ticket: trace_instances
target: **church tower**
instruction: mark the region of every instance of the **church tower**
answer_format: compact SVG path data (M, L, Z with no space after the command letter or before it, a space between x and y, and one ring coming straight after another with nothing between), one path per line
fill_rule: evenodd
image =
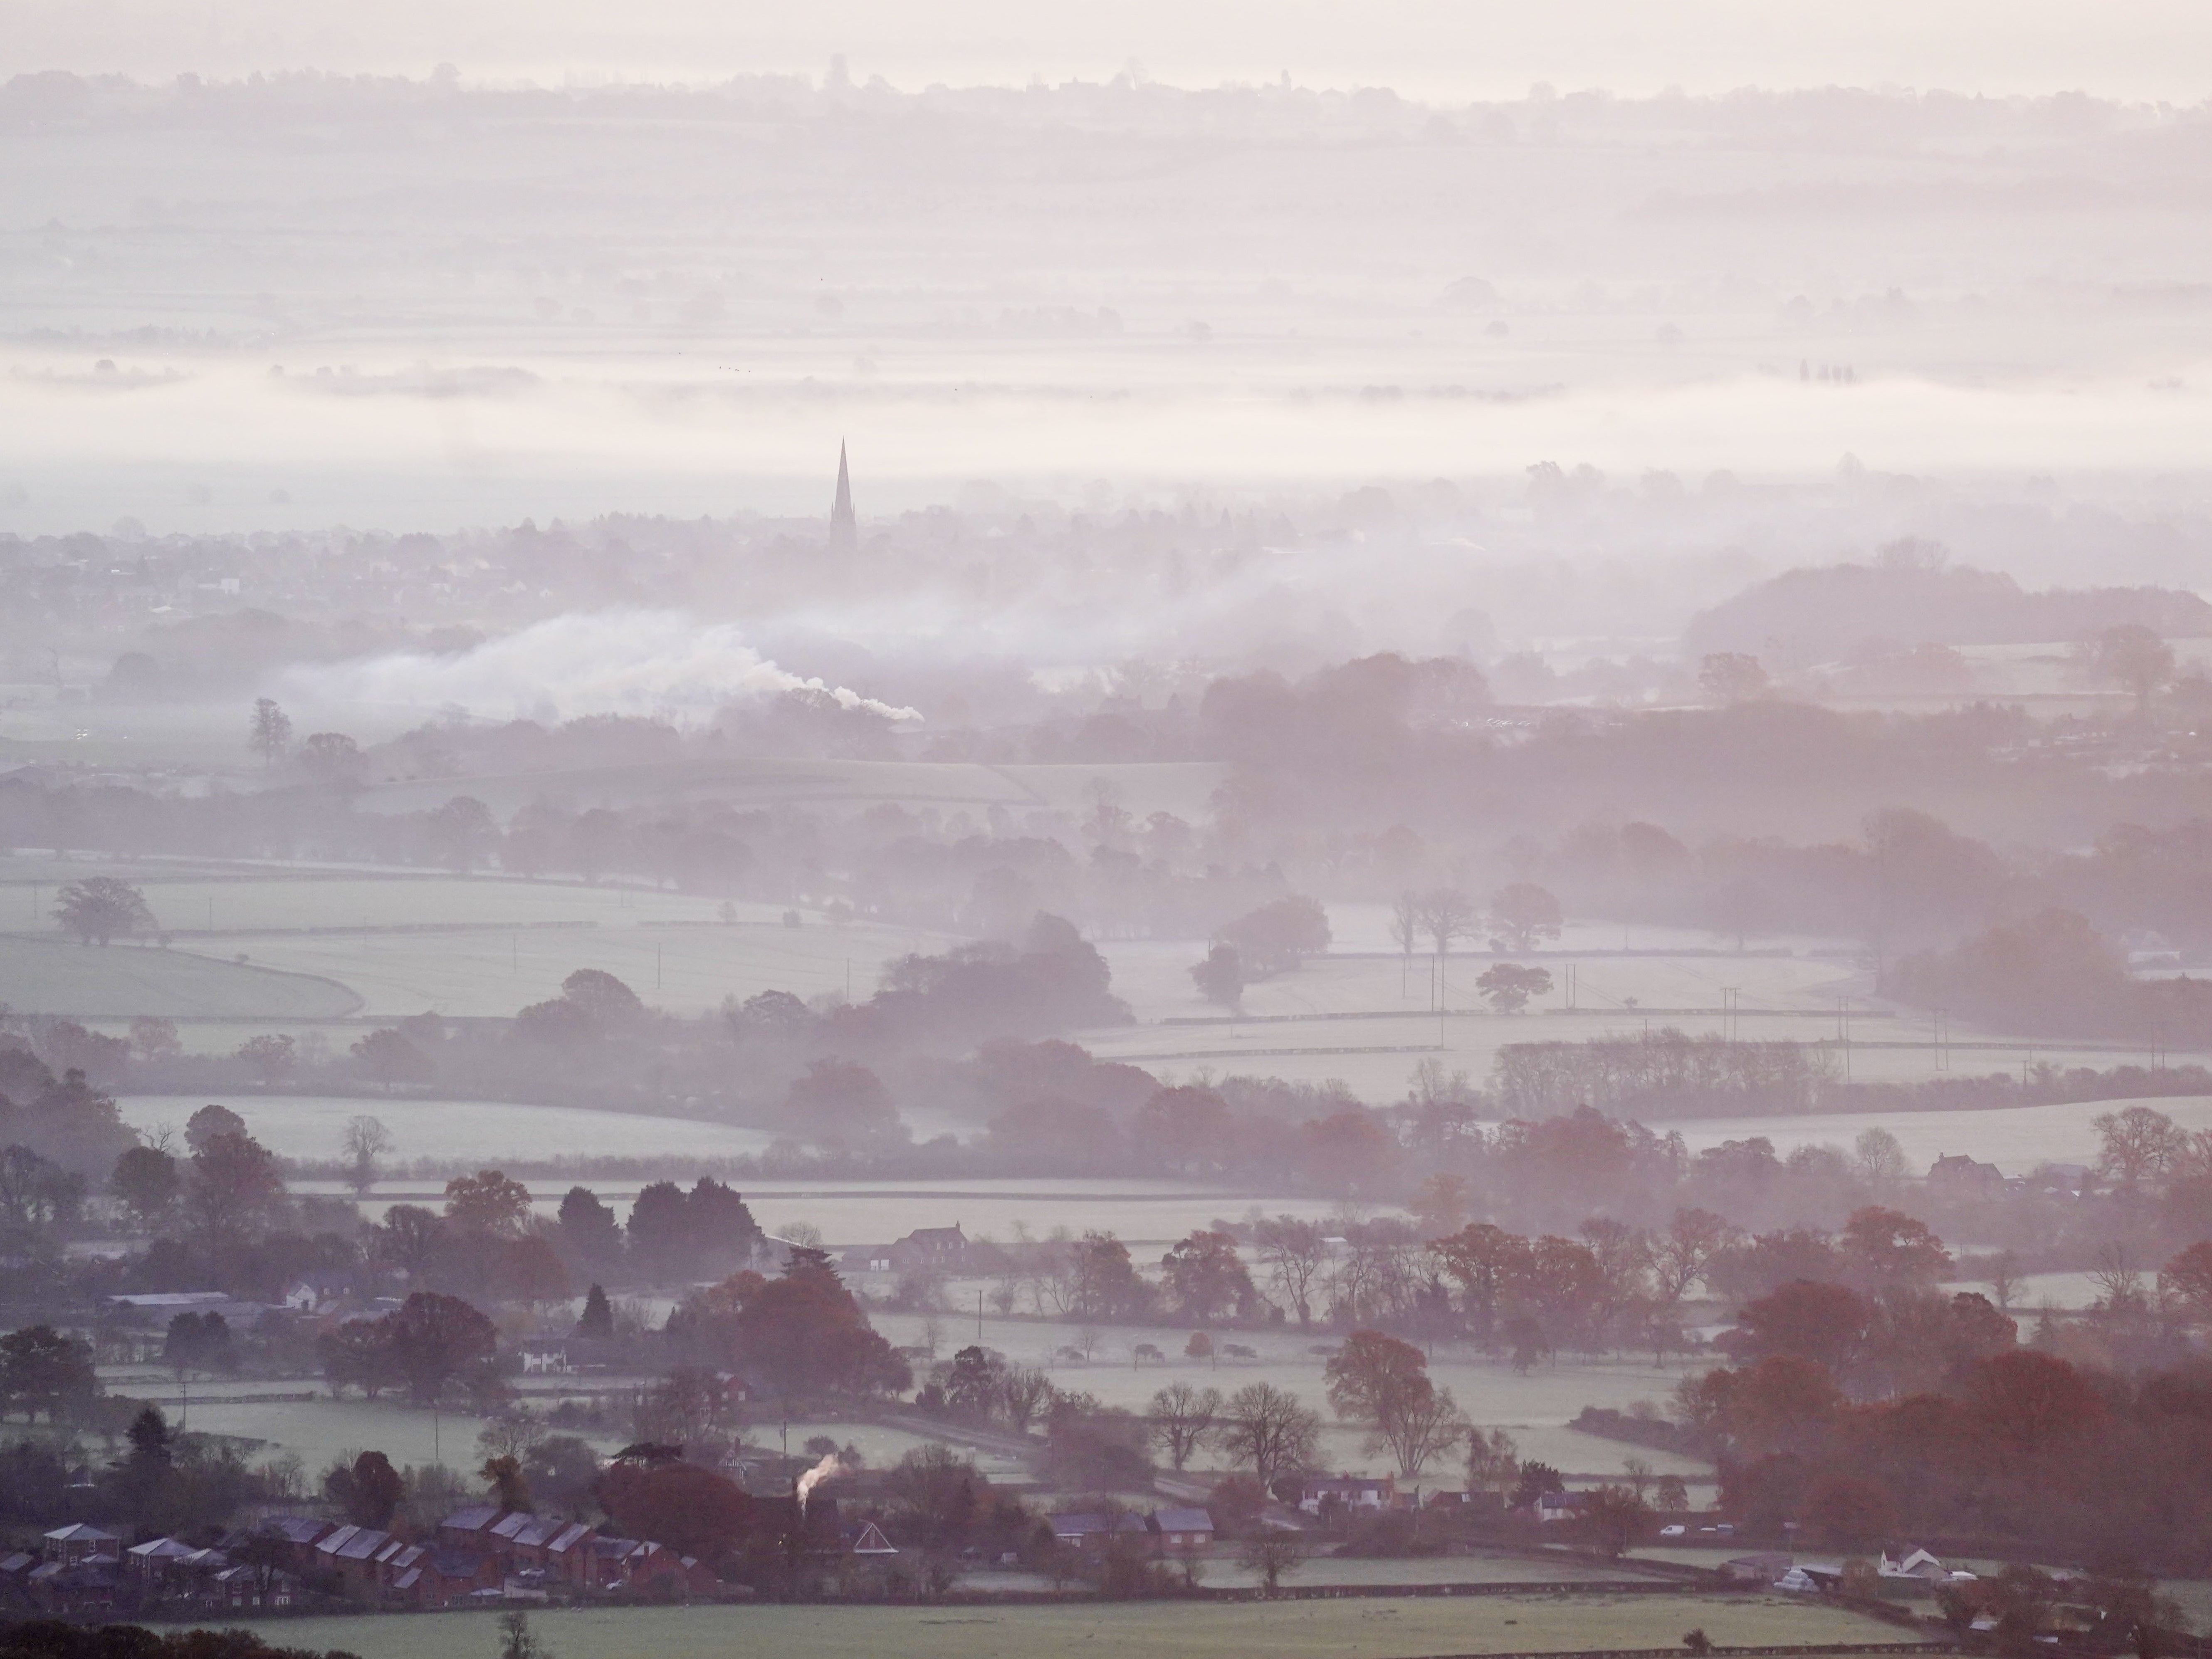
M830 550L834 554L851 554L857 550L857 524L851 495L846 448L841 441L840 457L835 497L830 522Z

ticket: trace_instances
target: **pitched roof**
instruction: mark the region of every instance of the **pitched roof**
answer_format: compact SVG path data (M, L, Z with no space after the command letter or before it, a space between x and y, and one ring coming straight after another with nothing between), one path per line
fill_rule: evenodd
M88 1523L77 1522L46 1532L43 1535L48 1541L61 1542L83 1541L119 1543L119 1537Z
M549 1552L558 1554L569 1553L592 1535L594 1529L586 1523L574 1522L566 1527L546 1545Z
M318 1553L334 1556L357 1534L363 1530L359 1525L347 1524L336 1528L319 1540L315 1547Z
M348 1560L369 1560L391 1540L391 1534L380 1529L362 1528L356 1530L354 1536L348 1540L335 1553L337 1559Z
M173 1560L189 1557L198 1553L193 1547L166 1535L131 1547L127 1553L143 1563L156 1560Z
M1208 1510L1196 1508L1159 1508L1152 1512L1149 1522L1154 1528L1164 1532L1203 1531L1211 1532L1215 1525Z
M298 1515L271 1516L263 1522L260 1530L276 1534L292 1543L302 1545L312 1544L331 1529L333 1523L317 1517Z
M441 1522L441 1529L459 1531L476 1531L483 1529L499 1517L502 1511L496 1504L468 1506L454 1511Z
M521 1531L536 1519L530 1512L519 1510L507 1513L489 1528L491 1534L513 1541Z
M1051 1525L1056 1538L1079 1537L1094 1534L1122 1534L1146 1531L1146 1523L1134 1516L1124 1513L1109 1517L1103 1512L1073 1512L1051 1516Z

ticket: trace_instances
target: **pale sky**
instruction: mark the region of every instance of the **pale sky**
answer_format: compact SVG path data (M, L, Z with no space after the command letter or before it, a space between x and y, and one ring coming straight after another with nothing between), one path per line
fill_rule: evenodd
M770 70L821 76L833 52L845 54L856 79L879 74L897 87L1109 77L1132 64L1153 78L1188 86L1273 79L1285 71L1302 86L1389 85L1410 95L1443 100L1521 95L1534 82L1641 93L1677 85L1692 93L1833 84L1948 88L1996 95L2081 88L2110 96L2196 104L2212 88L2212 8L2197 0L1136 0L1038 6L1033 0L814 0L804 6L703 0L0 0L0 70L222 76L307 67L353 72L424 74L441 62L478 81L626 78L702 81Z

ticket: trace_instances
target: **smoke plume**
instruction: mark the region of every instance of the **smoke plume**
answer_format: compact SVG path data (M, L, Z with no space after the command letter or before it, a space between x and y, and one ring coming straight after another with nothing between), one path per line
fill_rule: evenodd
M702 721L732 702L797 690L824 692L846 708L866 710L895 720L918 720L920 714L784 670L746 644L730 623L705 625L673 611L625 611L556 617L451 655L405 652L339 664L301 665L287 672L284 690L305 702L437 708L457 705L479 715L568 719L595 714L660 717L681 723Z
M821 1482L842 1474L844 1468L841 1455L834 1452L826 1455L813 1467L799 1475L794 1487L794 1496L801 1513L806 1510L812 1490Z

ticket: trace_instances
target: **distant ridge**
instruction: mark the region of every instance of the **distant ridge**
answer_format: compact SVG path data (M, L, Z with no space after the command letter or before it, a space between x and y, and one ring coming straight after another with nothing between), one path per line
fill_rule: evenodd
M1871 644L1965 646L2074 641L2122 623L2142 623L2166 637L2212 637L2212 605L2191 592L2154 586L2025 591L2011 576L1965 567L1946 568L1930 558L1890 557L1879 562L1795 569L1753 586L1692 617L1684 633L1685 651L1691 656L1738 651L1763 657L1772 665L1830 662L1850 655Z

